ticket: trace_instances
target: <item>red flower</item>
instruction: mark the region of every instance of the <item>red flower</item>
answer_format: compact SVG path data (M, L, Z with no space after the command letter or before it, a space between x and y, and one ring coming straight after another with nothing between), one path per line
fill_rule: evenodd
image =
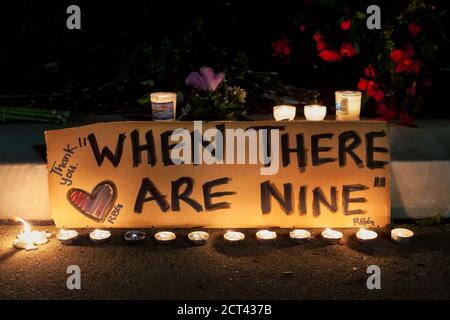
M416 81L414 81L411 86L406 89L406 93L411 96L415 96L416 94L417 89L417 85Z
M414 74L419 75L421 68L421 64L419 60L405 59L404 59L396 66L395 71L395 72L400 73L404 72L407 74L416 73Z
M364 70L365 74L367 78L375 78L376 75L375 70L372 64L369 64Z
M285 37L284 37L280 40L272 43L272 47L276 56L285 57L289 57L291 53L290 45L290 41Z
M416 37L421 33L421 29L420 25L415 22L411 22L408 27L408 30L410 34L414 37Z
M318 42L317 45L317 51L321 51L327 48L327 44L323 42Z
M323 42L324 40L324 38L320 33L316 32L313 36L315 41L318 42Z
M385 95L384 91L380 90L377 90L374 95L373 97L377 103L378 102L379 102L383 100L385 96Z
M390 56L392 61L396 64L402 61L403 59L403 51L399 49L395 49L391 52Z
M399 117L399 123L400 125L404 125L410 127L417 127L417 126L414 122L414 118L413 118L405 112L403 111L401 111Z
M377 103L376 106L375 110L378 115L385 115L388 111L388 106L387 108L386 104L379 102L381 103Z
M352 43L348 42L344 42L346 43L343 43L340 52L341 50L341 55L344 57L350 57L348 58L354 57L357 53L356 54L356 50L352 45Z
M341 60L342 57L341 56L336 50L332 50L326 49L319 53L319 56L324 60L330 62Z
M366 91L368 88L368 81L365 79L361 78L357 86L360 91Z
M350 29L351 25L351 21L350 19L346 19L341 22L341 30L344 30L345 31Z

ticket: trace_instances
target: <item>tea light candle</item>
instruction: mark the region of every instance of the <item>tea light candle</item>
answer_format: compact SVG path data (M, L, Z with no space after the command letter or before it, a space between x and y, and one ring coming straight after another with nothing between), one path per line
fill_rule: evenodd
M362 228L356 233L356 237L359 242L363 243L367 243L377 238L378 234L374 231Z
M124 234L124 241L130 244L138 244L144 242L144 241L146 237L146 233L142 231L137 230L133 230L129 231Z
M23 231L17 235L17 239L13 242L13 246L18 249L24 249L27 251L34 250L38 249L38 245L42 245L47 243L49 238L51 237L51 233L43 231L31 230L31 225L24 220L20 218L16 218L16 220L22 223L24 227Z
M308 241L311 236L311 233L305 230L297 229L292 231L291 231L289 235L291 241L298 243L304 243Z
M70 230L60 229L57 235L57 239L59 240L61 244L66 245L70 245L74 243L78 238L79 234L78 232L74 230Z
M304 113L306 120L311 121L320 121L324 120L325 116L326 116L327 110L326 106L318 105L306 105L304 108Z
M290 121L294 120L294 119L296 115L296 107L287 105L281 105L279 106L275 106L273 109L273 115L276 121L286 121L286 120Z
M403 228L397 228L392 230L391 231L391 236L392 240L398 244L409 244L414 234L411 230Z
M188 234L188 238L193 244L198 245L205 245L209 238L209 234L207 232L201 231L195 231Z
M171 121L175 120L176 114L176 108L177 94L173 92L156 92L150 94L152 109L152 116L154 121Z
M227 231L223 236L225 243L232 245L236 245L241 243L245 240L245 236L242 232L232 231Z
M336 244L340 240L344 237L343 236L342 232L341 232L327 228L322 232L322 236L325 240L331 244Z
M97 229L93 231L89 234L89 236L90 240L95 243L102 243L106 242L110 239L111 235L111 232L106 230L103 230Z
M335 91L336 109L336 120L341 121L358 121L360 117L361 104L361 100L362 94L360 91Z
M168 244L172 243L176 240L176 236L175 233L168 231L163 231L156 233L154 236L155 241L159 243L160 244Z
M258 240L263 243L266 243L275 241L277 239L277 235L276 232L267 230L261 230L257 232L256 235L257 240Z

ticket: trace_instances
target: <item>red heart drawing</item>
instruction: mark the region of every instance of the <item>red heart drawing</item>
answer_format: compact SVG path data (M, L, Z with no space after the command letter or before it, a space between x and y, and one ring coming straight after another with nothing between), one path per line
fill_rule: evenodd
M103 181L95 186L90 194L82 189L74 188L70 189L67 194L67 197L69 201L79 212L98 222L103 222L106 218L114 205L117 195L116 188L113 182L109 181Z

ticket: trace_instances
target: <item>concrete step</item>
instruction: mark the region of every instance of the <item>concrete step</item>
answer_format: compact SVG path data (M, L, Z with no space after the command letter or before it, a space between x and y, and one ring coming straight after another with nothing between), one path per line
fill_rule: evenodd
M450 120L418 120L419 128L411 128L400 126L394 124L390 126L391 136L391 154L392 170L391 193L392 215L394 219L414 219L428 217L440 213L446 218L450 218ZM31 220L50 220L47 181L47 170L44 158L45 152L43 130L70 127L96 122L123 121L132 119L119 116L91 116L89 117L75 117L67 124L5 124L0 126L0 145L3 151L0 155L0 219L13 219L16 215Z

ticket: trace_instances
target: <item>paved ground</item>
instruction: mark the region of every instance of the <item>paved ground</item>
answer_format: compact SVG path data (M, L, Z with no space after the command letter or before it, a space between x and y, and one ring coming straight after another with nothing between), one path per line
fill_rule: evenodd
M306 245L294 245L286 239L287 230L280 230L281 237L275 244L261 245L251 238L255 230L246 230L249 239L242 246L230 247L223 244L221 238L222 230L211 231L211 239L207 245L200 247L191 246L182 236L186 234L186 230L179 230L177 242L171 246L159 246L148 240L141 246L129 246L121 240L121 230L113 231L113 239L108 243L94 246L84 236L76 246L63 246L53 237L49 243L32 252L21 251L11 248L12 241L21 228L17 226L0 225L0 299L209 299L423 299L450 299L450 225L427 227L408 226L416 232L414 242L408 246L399 246L388 240L388 230L381 230L381 237L371 245L361 245L353 239L354 230L345 230L345 241L340 245L325 245L318 236L319 230L312 231L314 238ZM82 290L69 291L66 287L66 267L72 264L80 266L82 271ZM373 264L381 266L382 275L382 289L373 291L366 290L366 268ZM51 227L34 227L56 233L56 228ZM150 235L154 230L147 230Z

